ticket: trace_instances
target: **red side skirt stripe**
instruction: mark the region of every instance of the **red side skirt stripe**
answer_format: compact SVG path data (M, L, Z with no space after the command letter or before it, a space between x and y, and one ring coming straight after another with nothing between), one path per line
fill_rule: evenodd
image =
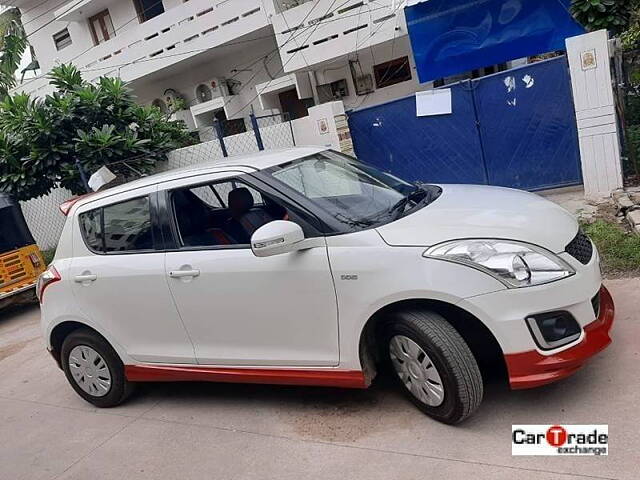
M187 381L204 381L234 383L249 383L313 386L352 388L367 388L363 371L338 370L268 369L244 368L218 368L192 365L186 366L125 365L125 373L127 380L135 382L164 382Z

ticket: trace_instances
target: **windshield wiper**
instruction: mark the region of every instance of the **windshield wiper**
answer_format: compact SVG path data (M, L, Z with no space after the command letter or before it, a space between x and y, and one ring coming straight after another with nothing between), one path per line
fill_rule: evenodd
M398 201L388 210L382 212L374 217L357 219L347 217L343 214L338 214L333 216L339 221L352 227L362 227L367 228L372 226L384 219L392 215L393 220L397 220L405 211L407 205L411 200L419 204L427 200L431 200L431 191L426 188L422 185L418 184L409 194Z
M393 215L393 220L397 220L404 212L407 205L410 201L414 201L419 202L425 199L430 197L429 191L419 184L414 190L405 197L400 200L392 206L388 213Z
M349 218L342 214L338 214L333 217L343 223L352 227L368 227L372 226L374 222L373 220L359 219L355 219Z

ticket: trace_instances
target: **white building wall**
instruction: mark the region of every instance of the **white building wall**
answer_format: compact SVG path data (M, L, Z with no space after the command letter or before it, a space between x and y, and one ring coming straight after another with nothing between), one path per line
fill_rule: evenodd
M231 52L209 60L204 60L198 65L180 70L175 74L159 79L151 77L147 79L143 78L132 83L132 87L138 98L138 102L145 104L150 103L157 98L161 98L166 89L171 88L179 92L185 100L188 108L196 104L195 89L198 84L206 83L214 77L227 78L232 78L242 83L236 101L237 105L232 111L241 111L241 116L247 116L252 111L257 115L275 113L270 110L263 110L257 97L254 86L258 83L269 81L270 77L261 61L249 68L249 64L257 57L271 53L276 46L274 41L269 39L249 43L250 48L239 47ZM282 67L278 55L273 55L266 63L267 69L275 74ZM243 65L247 67L245 71L233 72L233 69ZM225 52L224 46L220 51Z
M42 72L46 73L55 63L67 63L71 61L85 72L85 77L90 80L102 75L119 76L128 81L138 79L170 67L202 52L233 41L257 31L270 25L260 0L190 0L185 3L169 0L165 4L165 13L143 23L138 22L133 0L115 0L104 4L109 10L116 32L115 37L97 46L93 45L87 18L79 13L66 21L55 20L54 13L63 14L71 9L63 6L54 11L57 4L53 0L40 5L34 0L33 4L24 6L24 23L42 67ZM15 90L42 96L52 91L43 75L40 79L27 82ZM69 30L73 44L60 51L56 50L52 36L66 26ZM73 6L78 2L72 0L67 5ZM30 11L34 5L38 7Z
M55 8L61 2L36 0L21 7L23 24L26 32L29 37L29 41L36 51L37 57L43 72L50 70L55 64L65 62L86 50L94 45L87 19L80 21L57 21L55 16L56 12L74 5L78 0L72 0ZM131 22L131 18L137 18L133 1L123 0L115 0L104 7L109 9L116 35L127 27L134 28L138 23L137 19ZM59 52L56 48L52 36L64 28L68 28L73 44Z
M179 0L163 0L165 13L142 24L138 22L133 0L114 0L104 4L108 7L116 32L116 38L94 47L87 21L83 16L75 21L57 21L32 35L31 39L40 60L43 73L54 65L72 60L82 70L86 79L92 80L102 75L118 75L131 83L141 103L148 103L162 96L167 87L180 91L190 107L194 101L194 86L217 76L228 78L232 76L244 83L239 97L231 99L235 107L226 108L227 117L238 110L238 117L246 117L251 111L259 115L278 112L280 90L269 88L295 69L301 77L311 75L312 83L322 84L345 78L350 94L342 99L347 109L377 104L430 88L431 84L419 85L403 13L404 0L382 0L346 1L321 0L306 3L280 13L273 0L190 0L184 4ZM409 56L413 79L399 84L377 89L363 96L357 96L347 60L358 59L361 73L373 75L373 66L403 56ZM34 1L24 7L27 32L33 32L53 19L54 12L69 10L76 2L72 0L60 8L52 1L30 11L38 2ZM226 55L227 47L215 47L261 28L259 37ZM17 88L40 97L52 91L45 77ZM67 26L74 44L58 52L55 48L52 35ZM250 62L261 54L271 55L266 70L260 61L252 67L253 72L232 73L233 69ZM272 91L269 101L262 101L259 95L264 87ZM293 53L287 53L291 46L308 44L309 48ZM180 56L180 51L196 50L193 56L204 58L193 62L191 55ZM207 61L206 47L221 53ZM243 13L255 8L261 8L260 14L242 17ZM226 26L220 26L235 15L241 19ZM216 30L206 35L201 34L209 25ZM287 28L302 24L302 29L286 32ZM368 26L353 32L348 31L360 25ZM311 96L312 90L305 88L306 98ZM47 10L52 10L40 18L33 19ZM194 20L184 24L191 14ZM213 12L200 15L213 7ZM322 19L328 11L330 16Z
M372 48L360 51L357 56L363 73L373 75L373 66L379 64L405 56L409 58L412 76L412 80L381 88L377 88L374 81L373 85L374 91L366 95L357 95L347 60L342 58L335 62L321 66L316 73L316 77L319 84L330 83L343 78L347 80L349 92L347 97L342 98L346 109L358 108L382 103L407 96L419 91L432 88L432 82L420 84L408 37L407 35L379 44Z
M407 35L407 31L404 10L405 0L350 0L336 2L332 0L318 0L312 2L308 2L280 13L275 13L271 18L285 72L292 72L342 56L346 56L357 50L367 49L371 46L391 40L395 37Z

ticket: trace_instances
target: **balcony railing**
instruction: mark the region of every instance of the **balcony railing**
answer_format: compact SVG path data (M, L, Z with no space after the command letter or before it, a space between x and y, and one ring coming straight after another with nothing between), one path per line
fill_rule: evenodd
M100 76L111 76L118 75L128 81L136 79L202 52L267 26L269 21L263 9L261 0L189 0L142 24L131 24L127 26L113 38L92 48L75 58L72 51L66 57L62 55L59 61L63 63L73 62L84 73L84 77L90 81ZM35 81L25 81L24 87L18 86L16 90L38 95L46 93L49 89L47 80L43 78Z

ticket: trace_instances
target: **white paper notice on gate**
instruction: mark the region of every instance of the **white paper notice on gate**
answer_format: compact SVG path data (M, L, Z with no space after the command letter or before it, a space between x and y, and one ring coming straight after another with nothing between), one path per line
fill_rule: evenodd
M418 117L423 116L428 116L450 114L452 113L452 102L451 89L436 89L420 92L416 92L416 114Z

